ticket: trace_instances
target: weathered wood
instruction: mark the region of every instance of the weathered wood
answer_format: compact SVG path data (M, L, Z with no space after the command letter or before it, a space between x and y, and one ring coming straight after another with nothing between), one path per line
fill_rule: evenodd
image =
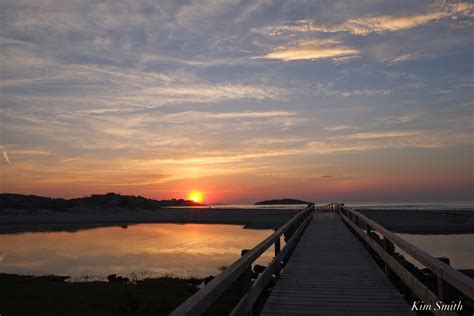
M362 230L359 228L344 215L341 215L344 221L354 229L358 235L362 237L367 243L377 254L393 272L405 283L415 295L417 297L426 303L435 306L437 301L442 300L437 296L428 288L406 269L388 253L373 239ZM450 315L457 315L457 313L449 311L432 311L436 315L441 315L445 316Z
M187 315L201 315L222 293L246 271L250 268L253 262L258 258L271 246L287 231L295 226L302 218L306 218L314 210L314 206L312 204L298 213L282 226L273 234L267 238L246 254L232 264L204 287L197 292L174 310L170 315L178 316Z
M377 253L384 261L386 274L394 272L411 290L414 294L428 304L434 304L443 297L444 282L449 283L473 300L473 281L444 263L436 259L402 239L360 213L341 204L331 204L317 208L314 216L307 216L314 209L312 205L296 215L287 223L236 262L174 311L171 315L200 315L231 284L251 268L253 262L274 243L275 258L250 287L233 311L232 315L251 315L253 306L273 275L279 277L281 262L286 262L285 269L265 305L262 315L313 314L342 314L361 315L374 314L395 315L414 315L405 301L368 254L344 225L343 221L348 225L364 240L367 250ZM392 243L430 269L437 275L438 287L437 295L432 292L390 255L394 252ZM379 245L370 235L373 230L383 236L383 246ZM286 246L280 249L280 238L284 233L287 240ZM454 315L449 311L435 313L439 315Z
M453 268L447 264L433 257L427 253L411 244L405 240L389 231L379 224L360 213L348 207L342 206L343 212L350 214L358 218L380 234L385 238L389 240L410 256L432 271L444 281L448 283L471 299L474 299L474 280ZM349 215L345 217L349 219Z
M281 249L280 250L281 245L280 242L280 238L276 240L275 245L275 258L279 258L279 254ZM277 278L280 276L281 264L281 260L275 262L275 274Z
M364 249L362 245L347 228L335 212L318 212L313 215L313 219L306 229L280 278L265 305L261 315L337 314L358 315L378 314L389 315L414 315L407 303Z
M280 268L279 262L281 262L295 247L298 240L306 228L308 224L311 220L313 216L308 216L302 224L279 253L272 261L262 274L258 278L254 283L250 289L246 294L239 302L233 310L230 315L247 315L251 310L256 301L262 292L265 288L272 276L273 272Z

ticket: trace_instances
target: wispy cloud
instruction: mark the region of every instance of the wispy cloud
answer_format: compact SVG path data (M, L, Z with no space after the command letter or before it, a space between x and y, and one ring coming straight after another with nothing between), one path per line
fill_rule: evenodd
M317 83L316 86L315 93L317 94L329 96L345 97L362 96L387 96L391 94L391 90L387 89L366 89L344 90L339 90L334 88L334 84L331 83L327 84Z
M252 119L266 119L273 118L292 117L297 114L293 112L283 111L276 111L254 112L226 112L222 113L214 112L188 111L186 112L180 112L166 115L160 118L160 121L176 123L193 122L211 119L229 120Z
M466 132L438 131L433 132L417 130L391 130L387 131L371 131L335 136L331 136L324 139L312 141L307 144L307 151L322 154L329 154L347 152L366 152L388 148L393 149L416 148L420 149L427 148L447 148L459 146L466 146L470 141L470 134Z
M76 161L82 158L78 157L71 157L73 158L68 158L60 160L59 163L68 163Z
M419 115L411 113L413 114L408 114L400 116L392 116L377 118L378 121L389 124L398 124L407 123L415 120L418 116Z
M304 41L291 46L277 48L272 52L262 56L257 57L255 58L272 59L276 59L284 61L303 60L308 60L327 59L345 57L353 57L358 55L359 51L346 45L339 41L334 39L318 39L316 40Z
M351 134L347 135L337 136L330 137L330 139L339 139L358 140L362 140L386 138L395 138L413 136L423 133L419 131L391 130L393 131L384 131L364 132Z
M8 164L11 164L11 162L8 155L6 151L3 151L3 156L5 160Z
M269 35L276 36L282 35L286 32L318 32L329 33L346 32L364 36L373 33L381 33L412 29L439 20L447 18L455 19L472 16L474 7L471 3L463 2L451 2L445 1L440 3L436 3L428 7L425 12L413 13L409 13L402 15L378 15L349 19L340 24L330 25L320 23L312 19L305 19L293 21L288 23L268 28L267 31Z
M10 153L20 155L34 155L47 156L52 154L51 152L43 150L10 150Z
M324 128L325 130L332 131L340 131L344 130L359 129L359 127L348 125L336 125L332 126L328 126Z
M193 1L132 1L108 2L92 1L86 6L78 2L54 0L2 2L3 17L0 32L0 101L2 167L1 190L61 195L66 191L73 196L119 188L122 193L165 192L182 192L188 183L200 184L213 179L220 192L265 186L271 194L280 186L283 191L306 175L314 181L325 175L338 175L335 181L360 171L359 161L371 166L375 151L397 151L394 160L379 164L385 169L400 158L422 166L432 174L442 173L444 160L429 158L424 149L449 157L467 157L472 144L472 75L469 71L472 57L472 3L456 1L395 2L389 0L352 2L348 1L232 1L226 4L215 0ZM332 159L341 154L357 153L360 159ZM270 177L256 175L285 177L292 181L275 181ZM469 168L462 166L463 174L471 175ZM308 181L304 186L319 193Z

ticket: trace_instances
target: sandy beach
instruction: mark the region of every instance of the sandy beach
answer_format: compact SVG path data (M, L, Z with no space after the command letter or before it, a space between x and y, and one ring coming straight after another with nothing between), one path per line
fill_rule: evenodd
M40 231L71 231L96 227L134 224L141 223L190 223L229 224L242 225L248 228L273 229L278 227L289 219L298 210L284 209L237 209L215 208L164 208L152 211L126 211L114 210L74 213L43 211L2 211L0 218L0 233L10 233ZM359 210L363 213L394 232L420 234L457 234L474 233L474 211L418 210L375 210Z

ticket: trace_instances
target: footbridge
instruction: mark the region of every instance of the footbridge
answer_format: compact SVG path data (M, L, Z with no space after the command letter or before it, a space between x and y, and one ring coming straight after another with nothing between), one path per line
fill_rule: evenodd
M238 283L243 290L241 299L231 311L232 315L415 315L412 303L422 301L424 306L436 306L437 302L451 303L454 293L455 299L470 304L474 299L474 283L472 279L411 244L359 212L342 204L334 203L319 207L309 206L298 213L254 248L243 253L242 257L173 311L170 315L201 315L230 287ZM255 261L270 248L274 248L274 257L265 269L255 274ZM408 263L407 258L431 274L433 282L428 283L413 272L413 265ZM436 315L458 315L447 304L445 309L431 311Z

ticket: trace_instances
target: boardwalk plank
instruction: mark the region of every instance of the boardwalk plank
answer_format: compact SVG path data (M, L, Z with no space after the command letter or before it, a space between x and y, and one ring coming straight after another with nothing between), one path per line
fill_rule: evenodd
M401 295L378 267L362 245L347 228L337 214L331 213L316 213L306 230L266 303L261 315L411 315L415 315Z

